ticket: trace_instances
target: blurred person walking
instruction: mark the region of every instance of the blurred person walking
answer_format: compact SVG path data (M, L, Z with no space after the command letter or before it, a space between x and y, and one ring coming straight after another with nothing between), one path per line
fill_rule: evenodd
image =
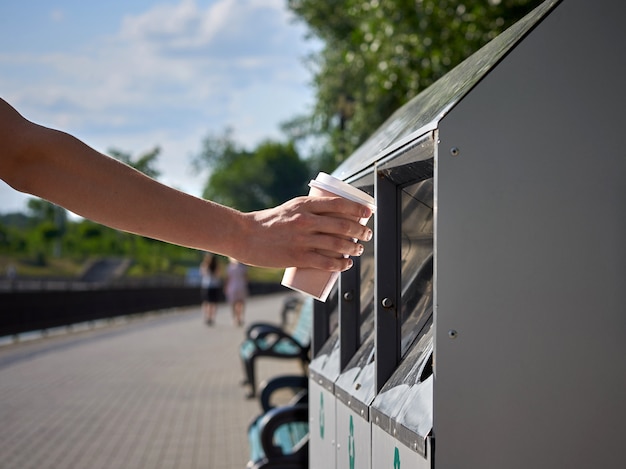
M232 308L233 320L235 325L242 326L244 322L245 302L248 295L248 267L238 261L234 258L230 257L227 269L227 281L225 291L226 297Z
M202 309L205 322L208 326L212 326L214 323L220 297L222 286L222 281L219 274L219 264L217 256L211 253L206 253L200 266L201 280L201 287Z

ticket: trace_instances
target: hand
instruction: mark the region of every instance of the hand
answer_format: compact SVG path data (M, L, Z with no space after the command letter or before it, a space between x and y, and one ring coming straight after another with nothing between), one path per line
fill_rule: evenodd
M246 246L239 246L239 260L247 264L280 267L305 267L331 271L341 271L349 269L352 265L352 261L342 256L360 256L364 249L362 244L354 242L354 239L368 241L372 238L372 231L358 222L362 218L369 218L372 214L371 210L364 206L339 197L312 197L308 196L293 199L275 208L244 214L248 219L246 236L240 242Z

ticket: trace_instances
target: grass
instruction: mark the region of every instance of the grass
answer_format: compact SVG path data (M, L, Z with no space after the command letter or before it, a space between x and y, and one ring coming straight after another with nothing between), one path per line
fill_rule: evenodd
M57 258L47 259L43 262L34 258L4 255L0 255L0 276L6 275L10 266L13 266L16 270L18 277L35 277L39 278L46 277L74 277L80 274L83 267L83 263L66 258L55 259Z
M71 278L78 277L84 268L84 262L69 258L45 258L45 260L22 256L0 254L0 278L5 276L10 266L15 267L18 277L26 278L30 277L39 278ZM248 272L250 281L268 283L280 283L283 273L283 269L270 269L266 268L250 267ZM138 266L134 266L127 274L135 278L144 276L148 277L152 275L143 272ZM187 269L177 265L175 271L167 273L184 277Z

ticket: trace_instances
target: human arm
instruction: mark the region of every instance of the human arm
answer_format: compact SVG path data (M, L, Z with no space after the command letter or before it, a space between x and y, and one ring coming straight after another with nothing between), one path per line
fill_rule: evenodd
M195 197L164 185L120 162L98 152L69 134L38 125L25 119L5 101L0 98L0 178L17 190L39 196L93 221L121 230L184 246L234 257L246 264L270 267L311 267L326 270L346 270L351 264L350 259L336 258L320 254L320 250L350 255L361 255L361 244L351 242L350 238L369 240L371 231L354 220L371 215L369 209L338 197L319 198L300 197L273 208L256 212L244 213L222 205Z

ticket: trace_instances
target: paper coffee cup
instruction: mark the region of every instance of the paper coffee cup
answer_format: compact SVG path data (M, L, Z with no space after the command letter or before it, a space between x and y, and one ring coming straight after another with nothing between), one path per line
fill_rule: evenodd
M323 302L327 299L340 273L308 268L296 268L292 267L285 270L281 284L287 287L311 296ZM320 172L315 180L310 181L310 186L309 196L340 196L368 207L374 212L376 208L374 198L368 194L326 173ZM357 220L363 225L367 224L369 217ZM333 256L337 253L325 253Z

